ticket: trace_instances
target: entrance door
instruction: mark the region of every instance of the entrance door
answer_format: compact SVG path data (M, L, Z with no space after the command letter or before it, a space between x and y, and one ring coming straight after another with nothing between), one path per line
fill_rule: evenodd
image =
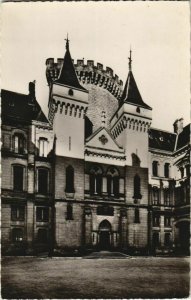
M109 250L110 248L110 236L109 231L100 231L100 250Z
M110 237L111 233L111 223L110 225L109 221L105 220L101 222L99 226L99 246L100 250L109 250L111 247Z

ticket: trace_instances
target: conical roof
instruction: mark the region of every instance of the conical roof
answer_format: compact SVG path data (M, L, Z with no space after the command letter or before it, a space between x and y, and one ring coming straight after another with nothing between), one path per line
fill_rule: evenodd
M69 41L67 37L66 42L66 52L64 58L63 64L58 78L55 82L60 84L70 86L81 90L86 91L86 89L80 85L77 76L72 60L69 49Z
M121 104L125 102L128 103L143 107L149 109L151 109L151 107L146 104L143 100L138 88L132 72L133 71L129 71L126 83L120 100Z
M146 104L143 100L138 88L132 72L132 65L131 52L132 52L130 49L129 66L129 71L126 83L120 100L121 106L124 102L139 106L149 109L153 109L151 107Z

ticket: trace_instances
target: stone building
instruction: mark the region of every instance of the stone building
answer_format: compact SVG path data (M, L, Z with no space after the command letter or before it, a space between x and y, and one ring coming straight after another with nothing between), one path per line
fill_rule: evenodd
M2 101L2 253L37 253L41 251L58 251L116 249L129 253L153 254L157 252L168 253L175 252L189 254L189 216L190 200L189 188L190 172L189 168L190 126L183 127L183 119L175 120L173 133L151 127L152 119L152 108L143 101L132 72L132 61L130 52L128 77L123 89L123 83L109 66L104 70L103 65L99 63L95 66L94 61L88 60L86 65L83 60L77 60L77 64L72 60L67 39L64 59L58 59L56 63L50 57L46 62L46 75L49 88L49 114L47 119L36 100L35 91L35 82L30 82L28 95L2 90L1 95Z

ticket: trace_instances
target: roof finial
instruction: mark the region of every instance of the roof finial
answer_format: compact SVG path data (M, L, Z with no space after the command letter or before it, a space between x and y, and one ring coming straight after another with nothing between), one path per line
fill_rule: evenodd
M131 56L132 52L131 47L130 45L130 56L128 57L129 61L129 71L133 70L132 69L132 60Z
M65 39L66 41L66 50L69 50L69 45L68 32L67 34L67 38Z

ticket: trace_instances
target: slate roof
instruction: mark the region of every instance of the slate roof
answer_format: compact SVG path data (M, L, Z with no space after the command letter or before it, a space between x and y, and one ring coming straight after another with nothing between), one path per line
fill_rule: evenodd
M2 120L3 122L16 121L26 122L28 123L33 120L39 121L42 122L49 123L40 106L36 100L35 98L31 97L31 95L27 95L18 93L11 91L5 90L1 90L2 108Z
M152 108L146 104L143 100L138 88L132 72L131 69L128 74L127 80L121 97L120 102L121 104L125 102L128 103L143 107L144 108L149 109L151 110Z
M86 91L86 89L80 85L77 76L72 60L69 49L69 43L67 39L66 46L66 52L64 58L63 64L59 75L58 79L53 82L57 83L73 87L81 90Z
M190 124L188 124L188 125L184 127L182 132L178 135L178 138L176 150L178 150L183 147L190 143Z
M175 133L171 133L166 131L161 130L152 128L150 128L149 133L149 148L154 148L160 150L173 152L175 148L176 139L177 135Z

